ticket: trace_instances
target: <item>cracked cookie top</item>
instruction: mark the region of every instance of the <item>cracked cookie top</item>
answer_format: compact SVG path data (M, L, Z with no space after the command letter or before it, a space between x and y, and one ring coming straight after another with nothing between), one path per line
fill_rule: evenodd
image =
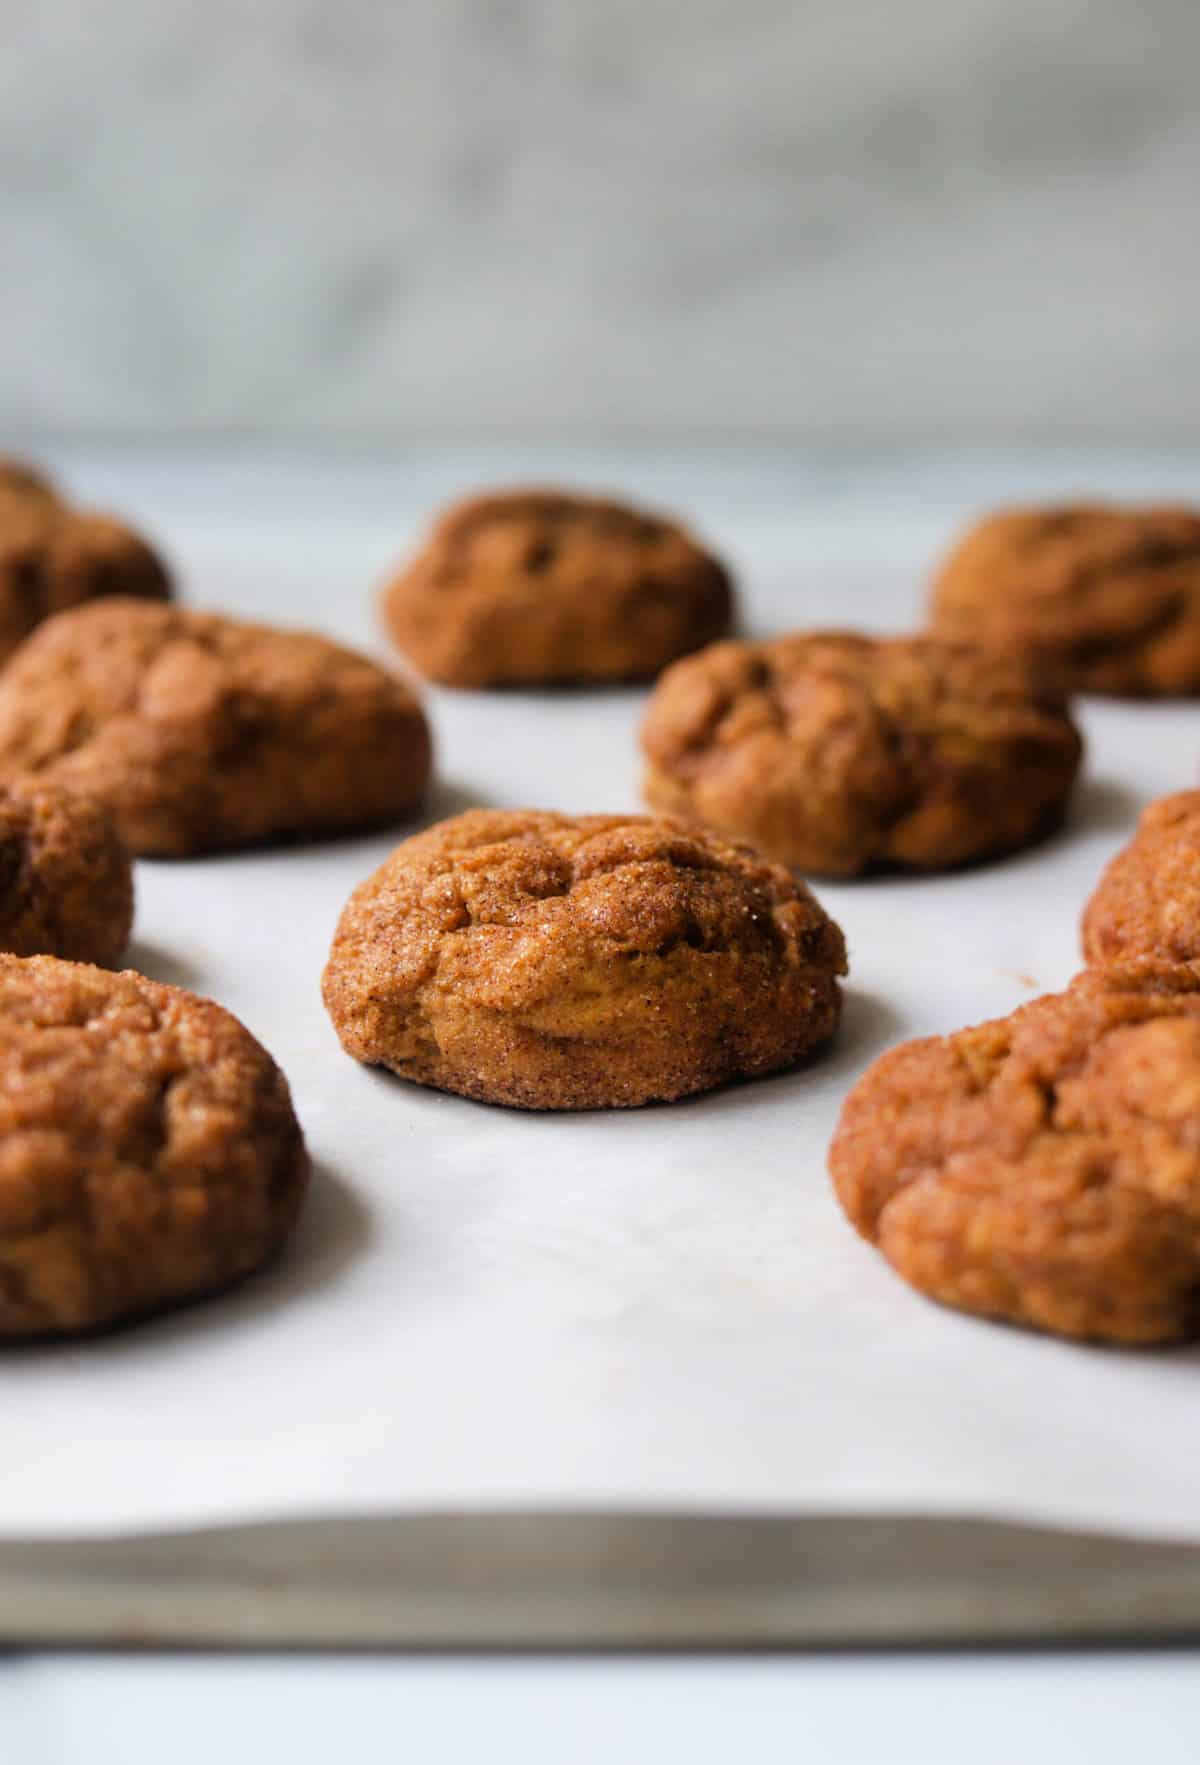
M87 794L108 806L128 847L139 854L172 856L251 845L286 836L314 836L397 818L413 806L427 787L431 738L421 708L406 685L368 659L315 634L287 631L186 609L113 598L57 616L34 634L0 677L0 778L26 772Z
M422 550L387 586L382 607L391 635L421 671L434 680L461 686L558 684L650 678L677 657L726 633L731 622L732 592L727 571L677 524L618 503L548 490L488 494L453 505L439 518Z
M1080 764L1082 744L1063 700L1041 686L1020 660L926 638L876 638L849 632L794 633L771 641L718 644L671 667L655 689L643 726L647 798L655 808L701 821L804 871L843 877L880 865L937 870L1021 846L1047 829L1063 809Z
M119 974L43 956L26 959L0 955L0 1337L18 1337L92 1329L221 1287L261 1263L291 1227L302 1200L308 1163L284 1077L270 1057L236 1019L212 1002L130 972Z
M161 601L170 598L170 582L163 564L145 542L126 525L108 516L77 509L65 500L46 477L20 462L0 459L0 663L6 660L37 625L60 610L105 596L120 595Z
M934 578L930 628L943 637L979 643L1026 656L1062 690L1133 696L1193 695L1200 692L1200 512L1183 507L1127 507L1083 504L1002 511L979 522L957 543Z
M948 1036L907 1043L877 1060L847 1098L829 1157L834 1186L849 1219L916 1288L949 1305L1073 1337L1139 1343L1193 1336L1200 1324L1200 966L1146 962L1082 973L1065 992L1036 1000L1007 1017Z
M759 856L676 824L631 816L570 816L534 811L470 811L404 843L352 896L341 917L323 983L326 1003L345 1048L361 1061L385 1065L403 1076L486 1101L554 1110L629 1105L668 1099L790 1064L833 1032L845 959L843 936L806 889Z

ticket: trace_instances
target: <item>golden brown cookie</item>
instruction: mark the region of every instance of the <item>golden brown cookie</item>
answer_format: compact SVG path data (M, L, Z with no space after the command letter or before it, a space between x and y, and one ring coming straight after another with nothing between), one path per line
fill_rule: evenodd
M163 564L145 542L124 524L107 516L76 509L60 497L48 479L23 463L0 459L0 663L4 663L30 631L49 616L80 603L113 594L161 601L170 598L170 583Z
M1063 700L1040 688L1020 661L924 638L874 638L855 633L798 633L767 642L719 644L672 667L655 688L641 734L648 763L644 794L655 809L703 822L803 871L846 877L880 865L935 871L1023 846L1045 832L1061 816L1079 767L1082 743Z
M0 956L0 1337L13 1338L89 1330L181 1302L227 1285L261 1264L284 1238L298 1214L307 1178L307 1157L285 1079L269 1055L235 1018L212 1002L130 972L117 974L48 957Z
M324 979L324 999L343 1045L356 1059L481 1101L534 1109L621 1107L668 1100L789 1066L831 1035L837 1021L845 953L842 935L804 886L750 852L672 823L631 816L471 810L405 842L351 897L341 917Z
M231 618L121 599L112 599L56 616L30 638L0 678L0 779L26 771L97 799L109 808L128 847L139 854L173 856L259 844L282 836L316 836L392 820L412 808L427 787L431 740L422 710L408 687L368 659L316 635L249 624Z
M1085 909L1082 926L1084 959L1091 965L1113 964L1141 957L1154 957L1170 963L1200 960L1200 789L1176 793L1151 804L1142 815L1134 839L1111 860Z
M839 1199L852 1222L915 1288L948 1305L1072 1337L1145 1344L1193 1335L1200 1324L1200 966L1143 963L1083 972L1064 993L1040 998L1009 1016L953 1035L908 1043L878 1059L848 1096L832 1146L829 1165Z
M26 956L43 953L80 962L114 965L126 947L132 922L134 899L131 861L110 816L99 803L29 777L0 790L0 950Z
M1175 696L1200 693L1200 513L1184 507L1064 506L1004 511L978 522L953 549L934 580L930 627L941 637L985 644L1025 656L1060 689L1124 696Z
M726 569L676 524L620 504L554 491L526 490L482 496L453 505L439 518L422 550L385 588L384 617L394 640L428 678L451 685L472 687L621 681L650 678L674 659L725 634L731 625L732 590Z
M39 470L26 462L6 457L0 456L0 500L23 500L47 503L57 503L60 499L49 478Z

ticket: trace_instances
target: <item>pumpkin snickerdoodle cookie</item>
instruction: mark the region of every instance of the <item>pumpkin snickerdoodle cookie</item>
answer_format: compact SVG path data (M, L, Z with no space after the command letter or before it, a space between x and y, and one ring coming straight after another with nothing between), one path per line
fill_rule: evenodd
M114 965L126 947L132 922L134 899L131 861L107 812L97 803L33 778L22 778L0 791L0 950L23 956L43 954L104 965Z
M138 854L174 856L253 845L279 838L328 834L398 818L419 800L428 782L431 750L428 726L415 696L403 683L368 659L317 635L257 625L213 614L122 599L111 599L59 615L35 632L0 677L0 781L25 772L92 796L109 809L127 846Z
M428 678L451 685L476 687L623 681L654 677L670 661L727 633L732 619L732 589L726 569L675 523L618 503L548 489L492 493L460 502L441 515L420 552L387 586L383 602L384 619L395 642Z
M806 872L847 877L880 866L934 871L1015 849L1039 837L1062 815L1079 767L1083 745L1063 700L1038 685L1021 661L927 638L879 638L851 632L800 632L768 641L721 643L674 665L656 686L643 727L647 800L660 811L694 818Z
M86 1331L197 1297L248 1274L272 1253L296 1220L307 1180L307 1158L285 1079L268 1054L234 1017L212 1002L130 972L117 974L44 956L0 956L0 1339Z
M1082 926L1083 952L1088 964L1104 965L1141 957L1154 957L1169 962L1200 961L1200 790L1188 790L1160 799L1143 811L1133 840L1110 861L1085 909Z
M845 952L842 934L803 885L755 854L681 825L633 816L471 810L405 842L351 897L341 917L324 978L324 1000L344 1047L357 1059L416 1081L489 1103L558 1110L632 1106L676 1098L789 1066L829 1037L837 1023Z
M949 1306L1067 1336L1134 1344L1173 1340L1200 1332L1200 1146L1194 1129L1200 1113L1200 965L1141 963L1083 972L1064 993L1038 999L1005 1018L947 1036L911 1042L878 1059L847 1098L829 1156L835 1190L852 1223L914 1287Z
M111 517L76 508L61 497L47 477L21 462L0 459L0 663L4 663L26 636L46 618L66 608L104 596L119 595L156 600L169 599L171 585L164 565L146 543L123 523Z
M931 629L942 637L980 643L1026 657L1048 680L1064 690L1124 696L1176 696L1200 694L1200 511L1174 506L1122 507L1096 504L1006 510L987 517L967 532L943 563L932 586Z

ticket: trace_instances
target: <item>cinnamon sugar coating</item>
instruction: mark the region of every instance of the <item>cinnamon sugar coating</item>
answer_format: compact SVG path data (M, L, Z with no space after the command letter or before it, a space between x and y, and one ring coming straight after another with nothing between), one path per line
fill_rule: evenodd
M342 914L324 978L324 1000L344 1046L358 1060L387 1067L404 1077L487 1102L537 1109L621 1107L671 1099L791 1065L830 1036L838 1019L845 953L842 935L808 891L780 868L703 832L643 817L476 810L453 818L404 843L352 896Z
M130 972L115 974L45 956L25 959L0 955L0 1337L9 1339L90 1330L197 1297L246 1275L273 1252L297 1218L307 1179L307 1157L284 1077L270 1057L237 1020L212 1002Z
M1082 925L1083 953L1088 964L1105 965L1140 957L1153 957L1170 962L1200 961L1200 789L1177 793L1152 803L1142 814L1133 840L1110 861L1085 909Z
M677 657L722 635L731 627L732 589L725 568L675 523L615 502L547 490L522 490L475 497L453 505L440 516L422 549L385 589L383 613L392 638L429 679L458 686L563 684L648 679Z
M1017 848L1044 834L1062 814L1079 768L1082 743L1063 700L1040 686L1020 661L926 638L876 638L849 632L799 633L764 642L718 644L673 666L657 684L642 729L646 798L656 810L696 819L806 872L846 877L880 866L936 871Z
M1038 999L1004 1018L948 1036L907 1043L878 1059L848 1096L831 1149L830 1167L836 1192L850 1220L916 1289L948 1305L1070 1337L1132 1344L1164 1342L1197 1334L1200 1320L1200 966L1141 963L1082 973L1064 993Z
M1200 512L1185 507L1079 504L1008 510L986 517L964 535L941 566L932 588L931 629L942 638L975 642L1024 656L1060 689L1123 696L1176 696L1200 694Z
M0 950L23 956L47 954L78 961L113 966L124 951L132 924L134 902L132 864L109 815L102 805L33 778L21 778L0 792Z
M78 509L61 496L47 477L21 462L0 459L0 665L41 621L64 609L105 596L117 595L155 600L168 600L172 588L165 567L145 541L124 523L106 515Z
M363 656L314 634L287 631L186 609L112 598L59 616L34 633L0 678L0 779L26 772L91 796L108 807L128 848L142 855L176 856L259 844L281 837L316 836L397 819L418 802L428 783L431 749L428 726L417 700L402 682Z

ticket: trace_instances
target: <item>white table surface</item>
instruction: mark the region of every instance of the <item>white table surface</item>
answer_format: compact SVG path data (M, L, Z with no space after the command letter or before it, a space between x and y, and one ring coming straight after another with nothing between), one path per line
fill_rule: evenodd
M1200 1673L1193 1655L1179 1654L844 1656L736 1659L311 1659L25 1657L0 1663L0 1756L13 1765L210 1765L255 1760L267 1765L363 1765L402 1760L408 1765L699 1765L782 1760L848 1765L1105 1765L1142 1760L1158 1765L1194 1765L1200 1731Z
M306 1761L398 1759L564 1761L680 1758L693 1765L734 1755L896 1765L1054 1759L1055 1765L1146 1757L1159 1765L1196 1758L1200 1723L1200 1672L1190 1651L1122 1651L1087 1653L829 1654L797 1658L357 1658L15 1654L0 1661L0 1760L21 1765L135 1765L254 1758ZM159 531L200 523L233 495L272 522L318 497L336 522L362 508L377 518L391 482L431 503L468 483L533 476L617 485L677 505L777 507L795 497L855 521L870 507L884 535L888 522L928 523L931 508L1093 490L1114 495L1190 497L1200 492L1200 456L1169 455L819 462L801 459L662 459L537 455L508 450L432 459L265 459L250 452L174 454L43 448L41 455L91 498L138 512Z

